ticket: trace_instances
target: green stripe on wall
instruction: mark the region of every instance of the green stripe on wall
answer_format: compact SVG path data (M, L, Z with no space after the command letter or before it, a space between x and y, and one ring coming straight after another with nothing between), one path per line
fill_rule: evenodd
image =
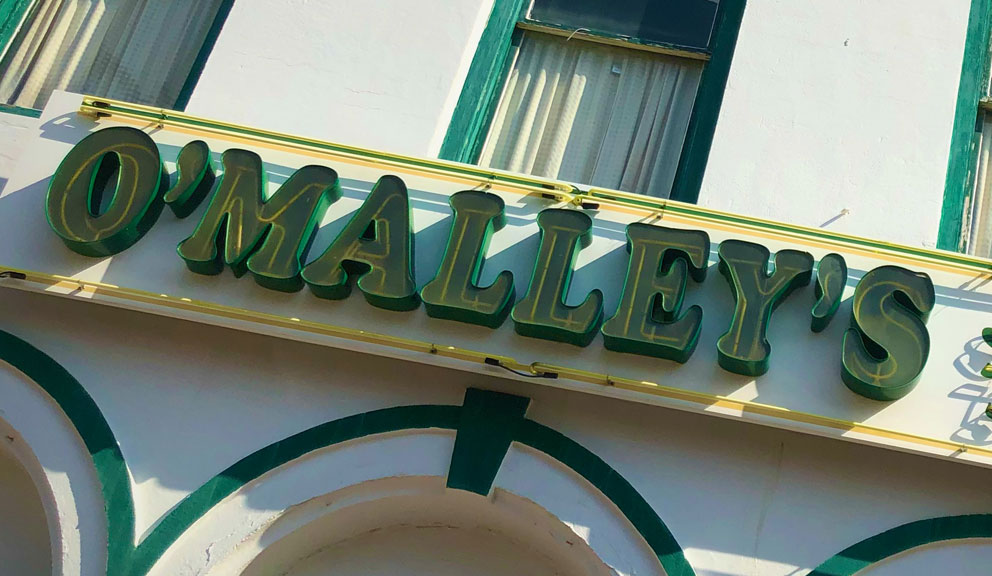
M494 0L494 4L471 64L439 153L441 159L467 163L476 162L490 124L495 105L502 88L508 68L508 62L515 26L523 6L523 0Z
M4 52L8 46L24 17L33 0L0 0L0 53Z
M711 45L711 59L705 66L701 78L670 197L683 202L697 203L708 158L711 148L746 4L746 0L722 0L719 5Z
M490 391L470 388L466 392L461 412L446 487L474 492L483 496L488 495L515 433L523 421L529 402L529 398Z
M523 7L523 0L496 0L474 57L439 153L439 158L464 163L476 163L489 128L509 67L509 61L516 24ZM710 151L744 11L747 0L722 0L718 11L711 44L712 57L704 69L682 151L671 198L687 202L696 202Z
M96 403L76 379L63 367L43 352L18 337L0 330L0 361L7 362L41 387L56 403L75 428L91 457L101 487L107 522L107 574L113 576L120 574L114 567L125 563L132 552L135 528L134 511L130 480L125 462L117 440Z
M99 408L80 383L56 361L20 338L0 330L0 362L6 362L40 386L57 404L75 428L90 453L103 493L108 535L107 576L145 576L166 551L194 524L225 498L268 473L314 451L366 436L404 430L433 429L457 430L456 445L452 457L452 468L464 468L470 475L471 490L486 494L513 439L540 451L571 468L614 503L656 553L669 576L695 576L683 552L666 525L628 481L604 461L565 435L522 417L530 399L489 391L467 388L463 406L435 405L397 406L353 415L319 424L254 451L195 489L168 512L136 547L134 510L129 473L117 440ZM484 475L471 472L472 463L485 464ZM483 435L495 425L496 441ZM462 438L461 456L457 444Z
M0 103L0 113L10 114L34 118L39 118L41 114L41 110L5 104Z
M973 514L925 519L901 525L861 541L849 547L820 564L809 576L853 576L868 567L889 558L921 546L934 543L982 538L992 538L992 514ZM948 574L956 573L952 566L948 566Z
M992 0L972 0L969 18L950 148L941 215L938 233L937 248L960 252L963 248L963 214L966 201L970 197L973 184L974 169L977 159L977 141L978 103L983 94L983 80L989 67L990 10L992 10Z
M233 6L234 0L223 0L220 5L202 46L199 50L174 106L174 110L185 111L194 89L205 67L206 62L213 49L219 35Z

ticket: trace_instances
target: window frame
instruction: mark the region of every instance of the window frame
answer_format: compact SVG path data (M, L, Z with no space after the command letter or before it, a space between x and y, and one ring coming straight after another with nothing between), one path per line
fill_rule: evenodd
M483 32L454 110L438 156L442 159L472 164L477 164L511 67L516 48L524 31L529 31L568 36L583 40L705 61L682 148L670 199L690 203L697 202L710 151L741 24L747 0L721 0L716 14L709 49L701 50L582 29L575 30L528 19L526 14L530 4L529 0L495 0L489 20Z
M967 233L973 224L970 207L974 190L982 125L986 118L992 119L992 103L988 98L992 44L992 0L971 0L959 86L952 131L946 176L937 240L937 248L960 253L968 252Z
M183 112L187 106L193 91L202 73L208 58L234 4L234 0L221 0L218 10L176 100L171 109ZM34 14L36 9L43 0L5 0L0 3L0 61L5 57L15 38L29 18ZM41 111L37 109L0 103L0 112L33 117L40 117ZM6 70L0 69L1 76Z

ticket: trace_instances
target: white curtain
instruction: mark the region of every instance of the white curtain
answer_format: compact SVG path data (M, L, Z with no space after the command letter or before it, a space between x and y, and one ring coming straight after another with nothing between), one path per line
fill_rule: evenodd
M971 199L969 226L964 235L967 240L967 252L982 257L992 257L992 218L990 214L992 210L992 176L990 172L992 156L992 121L987 117L984 123L979 146L978 161L975 176L975 186Z
M480 165L589 185L663 197L669 197L702 68L696 61L527 31L524 36L481 156Z
M0 99L7 103L32 108L42 108L53 90L60 89L170 108L174 105L219 8L220 0L39 0L3 60L0 82Z

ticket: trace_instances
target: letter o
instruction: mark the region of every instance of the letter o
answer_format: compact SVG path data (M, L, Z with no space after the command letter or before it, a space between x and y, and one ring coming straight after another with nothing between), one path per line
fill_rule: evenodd
M96 257L113 255L126 249L138 241L156 221L164 206L163 199L168 183L156 144L146 133L132 127L109 127L90 134L73 147L63 160L51 179L46 202L46 216L51 227L70 249L83 255ZM101 195L105 189L114 195L106 209L100 213ZM112 173L104 163L115 160L118 164L116 185L109 181Z

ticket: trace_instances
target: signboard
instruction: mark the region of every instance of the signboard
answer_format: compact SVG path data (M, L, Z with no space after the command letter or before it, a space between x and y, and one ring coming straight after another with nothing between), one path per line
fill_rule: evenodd
M0 263L6 272L0 284L322 344L745 420L992 466L992 423L985 411L991 399L983 369L992 354L981 333L992 324L992 289L987 261L724 214L687 205L607 190L580 191L571 185L444 162L404 157L242 127L124 103L60 94L53 97L0 198Z

